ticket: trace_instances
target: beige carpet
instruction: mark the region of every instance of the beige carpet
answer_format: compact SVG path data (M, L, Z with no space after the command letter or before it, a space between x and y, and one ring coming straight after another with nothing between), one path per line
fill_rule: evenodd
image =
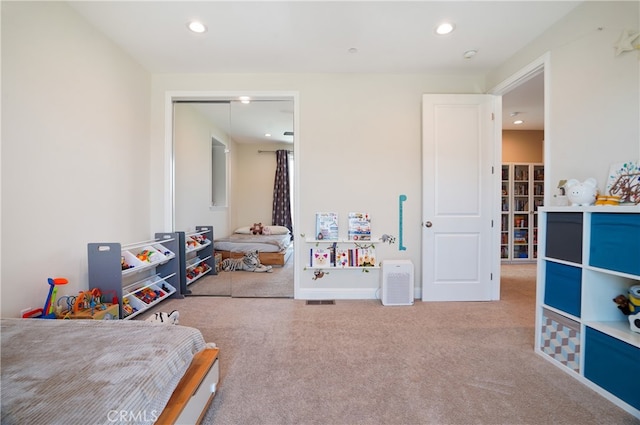
M288 298L293 298L294 294L293 257L291 257L284 266L274 266L271 273L259 273L242 271L228 272L221 272L216 275L208 275L191 284L188 288L194 296L222 296L245 297Z
M350 424L574 424L578 425L639 424L638 420L534 353L534 266L505 266L501 302L425 303L418 301L414 306L384 307L377 301L336 301L335 305L306 305L303 300L197 297L167 301L159 306L163 310L180 309L180 324L199 328L207 341L216 342L220 348L221 380L219 390L204 420L204 424Z

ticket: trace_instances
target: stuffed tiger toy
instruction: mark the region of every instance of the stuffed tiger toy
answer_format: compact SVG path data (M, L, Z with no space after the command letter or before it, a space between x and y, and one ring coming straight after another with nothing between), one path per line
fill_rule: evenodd
M243 258L227 258L222 261L222 269L225 271L238 271L261 272L272 272L272 266L260 264L259 255L259 251L255 250L254 251L250 251L244 254Z
M169 313L163 312L158 312L154 313L145 320L149 322L154 322L166 324L171 324L178 325L179 319L179 311L175 310Z

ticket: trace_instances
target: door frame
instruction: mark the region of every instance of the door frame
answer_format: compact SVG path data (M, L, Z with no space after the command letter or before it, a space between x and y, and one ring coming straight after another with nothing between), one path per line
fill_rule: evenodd
M301 134L300 130L299 91L213 91L196 90L192 91L166 91L164 103L165 128L164 135L164 167L165 173L164 190L164 227L173 231L175 226L175 168L174 160L175 156L174 145L174 128L173 105L176 100L194 100L198 101L215 100L236 100L241 96L248 96L254 99L271 99L292 98L294 105L293 130L294 134L293 147L296 157L294 164L293 213L292 218L294 223L300 223L300 192L300 185L299 181L300 175L300 146ZM294 267L294 299L298 299L298 295L300 291L300 267ZM297 257L292 259L296 261Z
M543 165L545 170L544 189L544 205L549 205L551 197L551 186L548 177L549 173L551 137L550 112L551 86L550 82L551 56L549 51L531 62L489 90L488 94L502 96L522 84L543 72L544 90L544 132L543 155ZM494 227L494 235L496 242L496 252L499 252L500 225ZM500 256L498 256L498 265L497 269L498 282L500 282L501 275L500 270ZM496 193L498 206L500 201L500 189L497 189ZM499 149L500 154L499 163L501 163L502 145L501 137ZM499 300L500 285L498 285L497 290Z
M551 126L550 119L550 101L551 97L550 78L550 52L547 52L492 88L488 93L500 96L505 94L543 72L544 74L544 135L545 135L543 147L543 164L545 168L545 176L549 166L551 139L550 131ZM544 183L544 204L549 205L551 189L549 180L545 178Z

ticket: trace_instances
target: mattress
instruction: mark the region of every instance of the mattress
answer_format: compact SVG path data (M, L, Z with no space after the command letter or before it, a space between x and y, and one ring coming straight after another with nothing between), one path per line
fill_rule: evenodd
M282 235L261 235L241 234L235 233L227 237L214 240L214 251L247 252L253 250L257 250L261 252L281 252L286 250L291 243L291 238L290 234Z
M196 354L206 347L199 329L140 321L61 320L35 319L4 319L0 320L1 355L2 375L1 424L67 424L76 423L107 424L122 423L153 424L158 417Z

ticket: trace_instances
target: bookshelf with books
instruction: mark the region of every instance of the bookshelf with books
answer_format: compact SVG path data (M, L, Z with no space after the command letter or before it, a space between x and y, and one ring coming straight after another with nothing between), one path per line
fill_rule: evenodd
M543 164L527 163L507 163L502 165L501 172L502 176L501 211L501 256L502 262L535 262L538 255L537 233L538 223L538 208L544 205L544 168Z
M312 239L307 239L306 242L310 244L314 244L309 251L309 259L307 263L309 268L314 269L375 269L380 268L376 253L375 243L380 240L372 241L360 242L347 239L340 239L336 241L332 241Z
M348 212L347 217L346 234L346 238L340 237L338 213L316 212L315 232L314 237L305 240L309 245L309 257L307 261L307 268L316 270L321 269L357 269L364 270L380 268L376 255L375 244L383 242L380 238L371 237L371 219L369 213L355 212Z

